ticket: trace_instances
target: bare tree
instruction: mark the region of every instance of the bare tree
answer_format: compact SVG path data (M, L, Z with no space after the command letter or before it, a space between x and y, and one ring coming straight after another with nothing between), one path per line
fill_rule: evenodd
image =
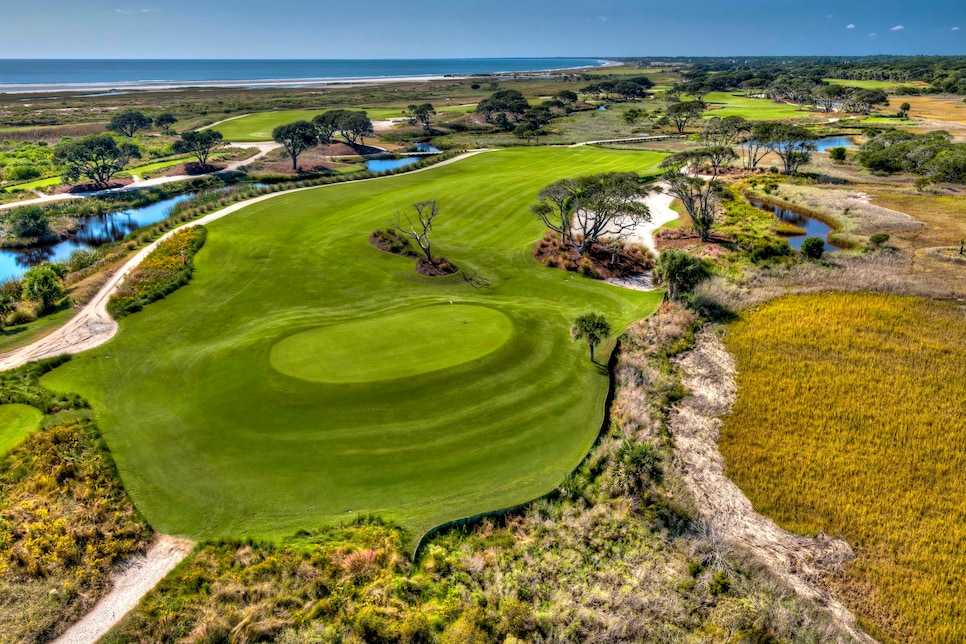
M432 230L434 221L438 213L438 203L434 200L428 200L412 204L416 211L415 220L409 214L398 213L394 224L400 232L412 238L425 255L428 262L432 263L431 243L429 239L429 234ZM405 225L402 223L405 218Z

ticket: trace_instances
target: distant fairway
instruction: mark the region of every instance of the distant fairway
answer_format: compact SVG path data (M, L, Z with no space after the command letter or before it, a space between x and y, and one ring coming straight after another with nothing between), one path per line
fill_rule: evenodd
M784 103L780 103L764 98L748 98L739 92L713 92L706 95L704 99L709 108L704 114L704 118L736 116L740 116L750 120L777 120L803 118L814 114L806 110L799 110L797 106Z
M928 84L920 81L905 82L897 81L865 80L837 79L827 77L824 81L832 84L863 89L882 89L886 90L898 87L928 87Z
M5 404L0 406L0 455L5 454L39 428L43 415L38 409L27 405L19 404Z
M602 420L609 377L587 359L586 344L571 342L569 327L575 316L592 310L606 314L616 329L655 310L662 295L621 289L538 264L531 253L544 230L528 208L543 185L563 177L622 169L654 174L663 155L648 152L581 149L536 148L491 152L420 173L304 191L259 203L209 225L208 243L196 258L196 275L189 285L121 322L120 334L110 343L78 357L44 377L48 386L80 393L90 401L131 497L157 530L200 538L233 536L276 537L369 511L399 521L416 533L443 521L525 502L553 489L588 451ZM437 199L441 208L433 248L478 279L475 287L459 277L425 278L415 272L413 260L382 252L367 243L371 230L386 227L396 213L423 199Z
M272 140L272 132L277 126L294 122L300 120L310 120L315 116L329 110L327 108L317 110L288 110L264 112L252 114L231 120L211 128L222 133L224 140L235 142L263 142ZM357 110L353 107L353 111L366 111L370 119L385 119L404 116L402 109L383 108L369 109L361 108Z

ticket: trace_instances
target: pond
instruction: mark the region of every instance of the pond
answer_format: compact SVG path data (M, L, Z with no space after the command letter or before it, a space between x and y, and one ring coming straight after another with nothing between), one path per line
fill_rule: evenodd
M438 154L442 152L442 151L431 144L427 143L416 143L415 146L417 152L425 154Z
M748 202L755 207L771 213L780 220L799 227L806 231L803 235L783 236L794 249L800 250L805 239L809 237L819 237L825 241L825 252L831 252L841 250L828 241L828 236L833 230L830 226L818 220L793 210L769 204L753 199Z
M853 147L856 145L850 136L833 136L829 137L824 137L815 141L818 152L826 152L829 148L836 147Z
M376 172L390 171L417 163L422 160L422 157L416 156L382 159L374 159L366 161L366 167L369 172Z
M129 209L115 213L84 218L82 224L77 233L69 239L45 245L28 248L16 248L0 249L0 281L18 278L28 269L45 261L58 262L67 260L73 251L80 248L95 248L109 242L122 240L130 231L155 223L167 217L172 207L193 196L187 193L143 207Z

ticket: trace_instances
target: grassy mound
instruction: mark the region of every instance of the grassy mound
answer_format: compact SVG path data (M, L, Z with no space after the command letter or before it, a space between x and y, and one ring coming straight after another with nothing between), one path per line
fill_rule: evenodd
M824 532L845 538L854 548L858 559L834 582L870 633L885 640L947 642L966 640L966 622L954 616L964 611L966 552L966 416L966 347L966 319L957 307L917 299L863 294L834 294L785 298L765 305L731 328L725 341L738 360L738 402L722 430L721 445L731 477L748 493L756 508L790 530L802 533Z
M513 150L487 153L421 173L304 191L261 202L209 225L208 243L196 257L193 281L141 314L123 319L118 337L48 375L44 382L57 389L78 392L91 402L130 494L154 527L165 532L204 538L252 536L274 538L371 511L418 533L440 522L526 502L553 489L581 459L599 432L608 385L607 373L587 360L586 346L570 341L571 320L589 310L604 313L616 330L656 309L662 293L633 292L539 265L530 252L544 230L528 208L543 185L579 173L626 170L655 174L660 153L587 149ZM279 373L272 365L289 337L334 325L349 333L379 319L387 327L372 326L371 340L395 333L429 310L435 314L423 334L454 324L443 317L450 305L494 312L477 315L505 316L515 329L504 344L492 329L473 333L425 360L438 362L436 369L387 382L316 382ZM414 273L411 259L385 253L369 243L370 233L413 204L436 198L441 210L434 229L434 246L473 278L427 278ZM377 369L378 357L359 347L339 369Z
M43 415L38 409L24 404L5 404L0 406L0 457L32 433L39 428Z
M281 373L309 381L328 383L359 383L402 378L444 369L481 358L505 344L512 334L513 326L508 318L497 310L478 306L456 305L442 305L416 309L393 315L315 329L299 333L283 340L272 348L270 356L272 366Z

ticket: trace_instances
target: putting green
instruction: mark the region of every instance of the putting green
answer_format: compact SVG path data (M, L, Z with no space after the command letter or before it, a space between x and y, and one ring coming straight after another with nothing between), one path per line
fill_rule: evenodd
M0 406L0 455L6 454L10 450L39 428L44 413L31 406L20 404L5 404Z
M439 523L525 502L551 491L581 461L600 430L609 383L605 368L589 362L586 343L573 343L569 329L575 317L591 310L605 315L616 331L656 309L663 293L632 291L539 264L531 252L545 230L529 208L544 185L562 178L613 170L657 174L661 153L584 148L524 148L489 152L422 172L306 190L261 201L210 224L207 242L197 257L191 283L120 322L120 331L109 343L78 356L42 378L53 389L76 392L89 401L130 497L156 530L196 538L277 538L370 512L400 522L415 536ZM383 252L368 243L371 232L426 198L438 200L440 214L433 227L433 247L474 279L424 277L416 272L413 260ZM611 343L598 351L604 360Z
M513 325L505 315L491 308L466 305L440 305L354 322L323 327L298 333L283 340L273 347L270 356L272 366L282 374L309 381L327 383L358 383L396 379L445 369L483 357L504 345L512 334Z

